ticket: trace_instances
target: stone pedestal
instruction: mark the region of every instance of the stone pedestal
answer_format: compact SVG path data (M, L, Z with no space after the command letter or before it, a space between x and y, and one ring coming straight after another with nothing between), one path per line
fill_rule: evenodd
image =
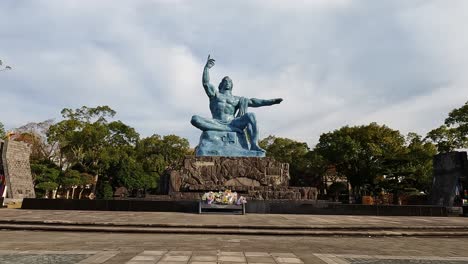
M241 157L265 157L265 152L259 151L250 150L248 142L244 133L231 132L211 131L203 131L201 135L199 144L196 149L196 156L218 156Z
M310 187L289 187L289 164L276 161L271 158L239 157L196 157L190 156L185 159L181 170L172 170L165 181L163 178L162 182L166 182L168 194L175 199L199 199L204 192L228 189L238 192L250 199L268 200L269 199L282 199L295 200L308 199L315 200L317 192L316 188Z

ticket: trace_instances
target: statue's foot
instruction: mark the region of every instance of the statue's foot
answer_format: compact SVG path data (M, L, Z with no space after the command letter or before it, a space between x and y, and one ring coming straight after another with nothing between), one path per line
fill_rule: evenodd
M250 149L251 150L255 151L266 152L266 151L259 146L257 145L252 145Z

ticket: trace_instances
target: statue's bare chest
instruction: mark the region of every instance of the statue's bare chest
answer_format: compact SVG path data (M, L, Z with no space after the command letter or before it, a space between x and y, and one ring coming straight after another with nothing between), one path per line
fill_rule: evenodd
M226 108L226 107L235 109L234 108L239 104L239 99L233 96L228 96L218 95L211 99L211 104L213 104L220 108Z

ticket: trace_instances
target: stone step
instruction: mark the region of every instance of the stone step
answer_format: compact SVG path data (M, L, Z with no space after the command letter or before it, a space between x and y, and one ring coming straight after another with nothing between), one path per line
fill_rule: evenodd
M243 235L274 235L297 236L400 236L429 236L452 237L468 237L468 227L462 226L454 226L410 227L367 227L362 226L338 228L314 227L302 229L296 227L282 228L272 227L254 228L219 226L186 226L182 225L176 226L162 226L120 225L91 224L63 223L51 222L43 223L31 221L19 221L15 223L3 221L0 224L0 229L7 230L24 230L47 231L76 232L95 232L128 233L160 233L183 234L220 234Z
M195 229L199 228L208 229L239 229L268 230L272 229L277 230L302 230L323 231L351 231L374 230L417 230L430 231L434 230L443 231L468 231L468 225L448 225L436 226L432 225L418 226L388 226L382 225L378 226L362 225L333 226L325 225L258 225L249 225L244 223L240 224L194 224L166 223L150 223L146 224L138 223L97 222L83 221L44 220L13 220L0 220L0 225L29 225L54 226L58 225L63 226L84 226L107 227L138 228L180 228Z

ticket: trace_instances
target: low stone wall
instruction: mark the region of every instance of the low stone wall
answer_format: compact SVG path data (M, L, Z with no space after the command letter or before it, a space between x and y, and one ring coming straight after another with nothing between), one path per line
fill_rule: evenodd
M323 215L363 215L386 216L448 216L447 207L437 206L409 206L373 205L353 205L308 201L262 200L250 200L246 205L246 213L271 214L300 214ZM183 200L155 201L133 199L121 200L88 200L44 199L24 199L22 205L22 209L59 210L86 210L109 211L138 211L171 212L198 213L198 201Z

